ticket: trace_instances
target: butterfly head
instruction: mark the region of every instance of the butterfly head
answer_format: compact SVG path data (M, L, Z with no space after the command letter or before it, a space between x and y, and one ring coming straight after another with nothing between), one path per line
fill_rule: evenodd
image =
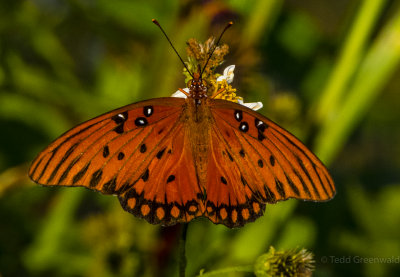
M197 99L206 98L207 96L207 83L202 77L200 73L195 72L193 75L193 78L188 81L187 86L189 89L190 98L191 97Z

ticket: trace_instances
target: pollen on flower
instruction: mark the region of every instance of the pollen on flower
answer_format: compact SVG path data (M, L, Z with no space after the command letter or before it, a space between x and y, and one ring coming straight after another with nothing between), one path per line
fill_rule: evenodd
M222 99L233 102L239 103L240 100L244 101L242 97L236 95L236 89L234 88L229 84L228 83L226 79L222 79L222 80L218 82L217 80L216 84L216 88L214 92L214 98L217 99Z

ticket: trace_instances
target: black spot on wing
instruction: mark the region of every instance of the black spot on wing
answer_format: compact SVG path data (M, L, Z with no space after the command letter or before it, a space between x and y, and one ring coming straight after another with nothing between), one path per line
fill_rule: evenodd
M266 129L268 128L268 125L262 121L256 118L255 119L255 126L259 131L263 133L265 130Z
M226 185L227 185L227 181L222 175L221 177L221 182Z
M166 149L166 147L164 148L157 153L156 155L157 159L161 159L164 154L164 153Z
M135 119L135 125L138 127L143 127L149 124L148 123L148 122L146 118L144 117L139 117Z
M119 152L118 156L117 157L118 160L122 160L125 156L126 155L122 152Z
M149 176L149 169L145 169L147 170L142 174L141 179L145 182L148 180Z
M121 124L125 122L128 118L128 112L125 111L125 112L117 114L110 118L117 124Z
M175 180L175 175L170 175L167 179L167 183L171 182Z
M118 134L122 134L124 131L124 124L122 124L118 125L118 126L114 128L114 131Z
M143 109L143 113L146 117L150 117L153 113L154 111L153 106L145 106Z
M235 119L239 122L242 121L243 117L243 114L241 110L236 110L234 111L234 115Z
M265 139L266 138L264 134L264 132L267 127L267 125L262 121L256 118L255 121L255 127L257 128L258 136L258 140L261 141Z
M110 118L119 126L116 126L114 129L114 131L118 134L122 134L124 131L124 125L128 118L128 112L125 112L117 114Z
M244 122L241 122L239 126L239 130L243 132L247 132L249 130L249 126L247 122L243 121Z
M109 151L109 147L106 145L103 149L103 157L105 158L109 156L110 152Z
M100 168L99 170L95 171L92 175L89 185L92 188L97 186L101 179L103 172Z
M274 166L275 164L275 159L271 154L269 158L269 159L271 166Z

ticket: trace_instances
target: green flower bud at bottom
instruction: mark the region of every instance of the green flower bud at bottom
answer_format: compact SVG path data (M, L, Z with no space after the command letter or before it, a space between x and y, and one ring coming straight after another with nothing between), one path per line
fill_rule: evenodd
M313 254L305 249L302 249L299 251L295 249L284 251L277 251L271 246L269 252L260 256L256 261L254 265L254 272L257 277L275 277L279 276L302 277L310 277L314 269L314 265Z

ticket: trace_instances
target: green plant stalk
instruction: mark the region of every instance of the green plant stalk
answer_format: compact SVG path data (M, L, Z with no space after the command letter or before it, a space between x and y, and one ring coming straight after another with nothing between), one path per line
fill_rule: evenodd
M373 0L364 0L357 16L353 24L341 51L338 59L333 69L330 77L322 93L321 92L322 98L317 102L318 107L315 113L312 114L313 118L319 122L316 123L322 123L330 120L332 114L334 114L338 109L340 102L343 97L349 82L357 69L364 53L366 42L370 36L385 4L386 0L379 1Z
M210 271L203 274L204 273L201 273L195 277L202 277L217 276L221 276L222 274L226 274L236 272L243 272L252 273L254 270L254 266L252 265L249 265L245 266L239 266L226 268L218 270Z
M346 139L355 126L371 107L388 80L396 70L400 60L400 4L390 21L386 25L371 48L363 61L351 87L348 95L334 119L324 124L319 135L316 140L316 151L321 159L329 164L335 154L343 145Z
M182 226L181 235L179 242L179 277L185 277L186 273L187 260L186 257L186 239L187 235L188 223L184 223Z

